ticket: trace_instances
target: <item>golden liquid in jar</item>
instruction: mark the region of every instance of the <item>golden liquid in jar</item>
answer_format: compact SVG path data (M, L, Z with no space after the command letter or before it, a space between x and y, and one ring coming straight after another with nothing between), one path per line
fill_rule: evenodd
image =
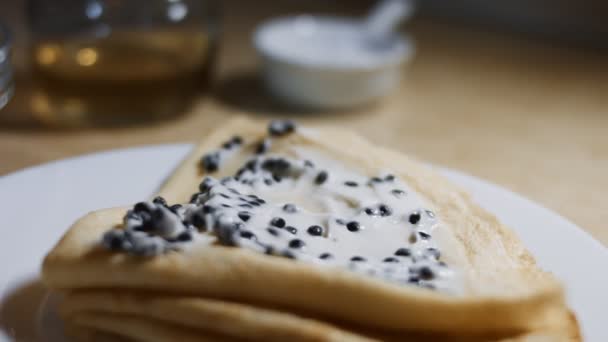
M206 84L212 51L208 35L199 31L135 31L113 33L106 37L94 40L71 37L59 40L48 40L39 42L32 48L36 85L32 92L30 105L34 115L43 121L68 125L91 124L118 124L176 115L183 110L196 91Z

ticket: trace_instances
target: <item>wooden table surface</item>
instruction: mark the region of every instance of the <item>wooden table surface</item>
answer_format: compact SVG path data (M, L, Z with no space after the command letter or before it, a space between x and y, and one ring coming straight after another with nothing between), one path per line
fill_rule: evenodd
M257 63L249 43L249 32L259 20L271 14L253 16L246 10L225 13L225 32L219 57L218 79L214 93L199 98L187 114L166 123L118 129L60 130L21 129L0 126L0 175L48 161L113 148L195 140L212 130L216 124L236 113L246 113L263 118L292 116L303 123L326 123L339 124L355 130L379 144L386 145L436 164L454 168L501 185L525 196L559 213L589 232L604 244L608 244L608 82L608 55L524 40L497 33L483 33L427 21L415 22L408 28L417 41L417 56L404 71L405 77L399 90L377 105L348 112L303 114L276 106L249 76Z

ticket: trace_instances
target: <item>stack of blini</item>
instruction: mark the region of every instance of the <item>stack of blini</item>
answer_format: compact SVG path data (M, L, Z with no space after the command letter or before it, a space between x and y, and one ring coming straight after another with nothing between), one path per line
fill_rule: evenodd
M389 150L372 145L355 134L336 128L300 128L287 121L265 125L236 117L199 143L159 190L160 199L136 206L98 210L78 220L48 255L43 264L43 280L52 291L61 294L60 312L68 335L80 341L120 340L135 341L424 341L580 341L576 320L564 303L562 288L551 275L541 270L513 233L471 201L468 195L421 163ZM382 189L390 190L395 199L386 199L385 208L371 206L370 201L387 198ZM432 232L420 232L426 220L432 220ZM319 220L319 228L311 228L301 223ZM273 217L283 209L287 224ZM347 176L358 181L344 181Z

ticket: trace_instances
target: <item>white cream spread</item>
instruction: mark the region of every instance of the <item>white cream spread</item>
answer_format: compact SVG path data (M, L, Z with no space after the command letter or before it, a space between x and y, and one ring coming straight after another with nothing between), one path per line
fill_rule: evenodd
M443 261L442 249L434 235L442 235L442 224L420 196L405 183L387 171L372 177L333 159L313 148L293 147L288 156L269 153L252 155L235 176L219 180L209 177L204 179L199 193L194 195L191 203L180 206L169 207L160 199L153 203L139 204L125 218L126 232L109 232L104 239L104 244L113 249L133 252L138 243L148 245L133 254L154 255L167 250L180 249L192 241L209 243L216 241L222 244L250 249L263 253L286 257L327 267L339 267L398 283L409 284L451 293L460 293L460 285L453 269ZM136 234L150 234L152 239L115 238L131 231ZM161 236L168 242L163 245L156 240ZM126 241L131 244L130 249L121 245Z

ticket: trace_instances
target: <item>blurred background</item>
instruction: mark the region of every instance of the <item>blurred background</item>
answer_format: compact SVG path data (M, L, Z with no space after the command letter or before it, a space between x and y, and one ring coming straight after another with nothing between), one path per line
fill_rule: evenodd
M378 144L387 145L430 162L460 170L493 181L533 199L571 219L608 244L606 194L608 190L608 10L608 3L592 0L466 1L430 0L415 2L414 16L398 29L412 39L415 52L411 60L399 67L402 78L397 87L379 99L361 106L311 110L279 100L262 85L260 62L252 43L252 32L264 21L275 17L309 13L363 18L376 2L370 1L275 0L247 1L162 0L58 0L6 1L0 1L0 21L12 31L10 69L4 66L4 89L0 90L0 115L0 175L39 163L95 151L138 145L190 141L200 138L229 116L244 114L261 118L292 117L305 124L338 124L356 130Z

